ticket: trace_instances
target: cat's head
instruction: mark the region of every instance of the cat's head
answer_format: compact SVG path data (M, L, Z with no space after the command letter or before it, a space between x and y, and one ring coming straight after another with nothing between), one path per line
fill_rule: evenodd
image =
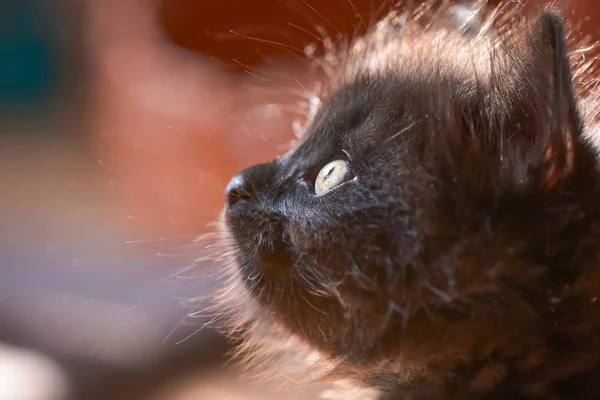
M340 63L343 72L323 93L318 109L293 149L274 161L246 169L229 182L224 222L234 242L236 280L245 290L237 312L256 336L274 329L335 362L337 373L360 376L367 381L414 379L425 373L453 374L460 368L472 368L471 360L507 359L539 344L554 321L553 308L569 285L575 284L598 250L590 218L596 218L598 185L594 155L586 143L584 119L577 106L561 20L555 14L545 13L502 36L491 28L473 33L441 26L416 27L393 15L350 49Z

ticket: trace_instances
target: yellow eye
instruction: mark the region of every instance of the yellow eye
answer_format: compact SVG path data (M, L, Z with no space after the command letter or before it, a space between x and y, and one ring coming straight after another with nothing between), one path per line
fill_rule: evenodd
M348 163L343 160L335 160L324 166L319 172L316 178L314 191L318 195L323 194L343 183L350 169Z

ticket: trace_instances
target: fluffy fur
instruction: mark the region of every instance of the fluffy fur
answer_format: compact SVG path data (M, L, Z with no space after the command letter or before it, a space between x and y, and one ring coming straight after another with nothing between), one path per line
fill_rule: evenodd
M600 266L600 177L597 166L597 103L593 68L571 36L564 34L562 18L548 11L524 20L513 3L491 10L479 3L470 8L437 1L415 10L393 11L362 37L336 47L327 41L328 53L316 63L328 76L310 102L312 110L296 144L279 159L244 170L228 188L229 205L223 212L224 242L231 246L222 256L231 260L224 291L217 298L227 331L239 342L238 360L261 378L284 377L295 383L344 380L354 386L339 398L426 399L585 399L586 391L576 395L574 389L594 380L600 357ZM318 197L312 189L317 171L331 160L347 159L353 176L340 186Z

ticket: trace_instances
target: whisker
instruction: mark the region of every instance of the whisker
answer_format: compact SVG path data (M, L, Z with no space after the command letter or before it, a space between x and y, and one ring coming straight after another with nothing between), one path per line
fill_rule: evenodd
M167 237L164 237L160 238L143 239L139 239L129 240L125 241L126 244L132 244L141 243L156 242L169 240L172 239Z
M302 294L302 297L306 302L309 305L318 312L324 315L329 315L323 311L319 309L315 306Z
M222 319L224 315L219 316L215 317L206 323L204 324L194 332L183 339L175 343L175 345L179 345L190 339L201 331L208 326Z
M413 128L417 123L416 121L414 122L413 122L398 132L387 139L386 142L388 143L396 138L401 135Z
M325 42L323 38L320 37L316 34L293 23L288 23L288 25L305 33L309 35L315 39L323 43Z
M164 342L166 343L179 327L181 327L184 322L188 319L189 315L190 314L186 314L183 318L180 319L177 323L169 332L166 336L163 341ZM200 306L200 302L198 302L194 308L192 312L196 312L198 307Z
M195 266L189 266L182 270L172 274L160 280L162 281L166 281L173 278L177 277L179 274L184 273L190 270L191 269L195 268Z
M242 34L233 30L230 30L231 33L241 37L247 39L263 43L275 45L290 49L301 54L305 53L300 49L296 47L283 43L271 40L260 38L258 38Z
M369 29L362 16L358 11L352 0L345 0L349 3L355 14L356 15L354 16L359 18L361 23L365 29L366 30L368 30Z
M347 39L337 27L333 24L323 15L305 0L299 0L308 7L316 14L335 30L343 40L348 41Z

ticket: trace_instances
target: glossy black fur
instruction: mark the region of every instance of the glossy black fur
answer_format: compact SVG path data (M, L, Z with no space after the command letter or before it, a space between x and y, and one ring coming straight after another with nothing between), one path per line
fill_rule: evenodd
M244 170L229 187L225 222L235 238L237 263L244 284L266 320L281 328L335 362L325 378L350 378L363 385L379 388L383 399L592 399L595 395L586 385L598 377L594 371L600 358L600 269L597 262L600 248L600 179L597 169L597 152L589 122L578 109L561 18L545 11L504 38L497 53L487 54L493 67L489 75L468 74L431 48L431 58L409 70L364 71L339 80L323 95L323 104L299 142L280 159ZM317 171L331 160L348 159L354 178L318 197L312 189Z

